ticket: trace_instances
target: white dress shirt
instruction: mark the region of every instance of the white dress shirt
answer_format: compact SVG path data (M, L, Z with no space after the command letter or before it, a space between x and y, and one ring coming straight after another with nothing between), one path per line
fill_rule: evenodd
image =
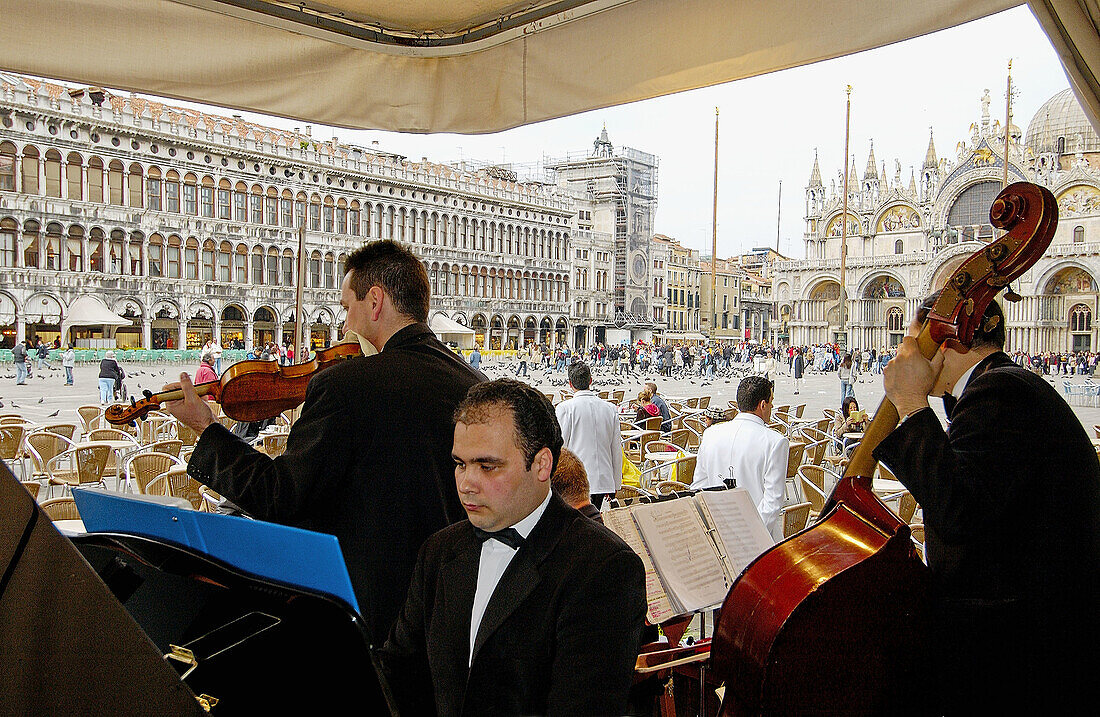
M761 418L752 413L744 412L729 421L716 424L706 429L701 439L692 488L719 487L731 474L739 488L745 488L750 494L765 525L776 540L782 539L781 509L783 505L789 450L789 440L776 431L767 427Z
M482 545L476 589L473 602L470 627L469 658L471 664L477 633L487 605L505 571L518 550L496 540L488 539ZM527 516L512 526L525 540L543 515L552 494L549 489L545 498L539 506Z
M564 446L577 455L584 466L589 483L591 494L613 494L621 487L623 452L617 410L591 390L580 390L575 392L572 398L561 402L556 408L556 413L561 429Z

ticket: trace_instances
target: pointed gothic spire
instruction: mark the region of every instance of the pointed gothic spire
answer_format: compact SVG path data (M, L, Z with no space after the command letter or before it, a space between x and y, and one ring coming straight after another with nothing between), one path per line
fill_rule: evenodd
M917 186L915 178L915 173L913 168L911 166L911 175L908 190L910 194L915 198L917 194Z
M938 166L938 160L935 151L932 130L930 126L929 143L924 164L922 169L935 168Z
M859 182L857 173L855 169L855 155L853 155L849 165L850 169L848 183L848 189L850 193L858 191L859 187Z
M873 141L872 139L867 165L865 170L864 179L878 178L878 173L873 147Z
M823 187L821 174L819 166L817 149L815 147L815 155L813 167L809 183L809 187Z

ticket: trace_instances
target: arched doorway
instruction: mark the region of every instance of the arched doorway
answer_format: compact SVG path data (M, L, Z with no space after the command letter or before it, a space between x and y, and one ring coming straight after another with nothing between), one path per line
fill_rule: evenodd
M226 349L243 349L245 340L246 316L244 309L238 305L229 304L223 309L221 317L220 344Z
M117 327L114 333L116 345L120 348L144 348L142 339L143 329L143 315L141 307L134 300L125 300L120 307L116 307L116 313L125 318L130 319L130 325Z
M17 313L15 301L12 297L4 293L0 293L0 348L8 349L13 348L17 333Z
M330 312L326 309L320 309L316 313L310 328L310 348L314 351L328 347L331 342L331 329L333 318Z
M543 317L540 323L539 338L539 342L543 344L549 344L551 339L552 327L551 320L547 317Z
M209 341L213 339L213 311L205 305L192 306L191 316L187 323L186 332L186 348L191 351L200 349Z
M177 308L173 305L168 303L163 303L155 307L151 324L152 349L174 349L178 348L179 323L178 319L179 315Z
M555 325L556 343L560 345L565 345L567 342L567 323L564 317L559 317Z
M1040 326L1048 326L1049 334L1042 349L1046 351L1090 351L1096 343L1092 335L1092 312L1098 301L1098 285L1091 273L1085 269L1077 266L1067 266L1057 271L1046 283L1040 298Z
M487 327L487 321L484 315L480 314L475 314L472 319L470 326L475 332L474 341L479 345L483 347L487 347L486 339Z
M63 313L59 299L52 296L41 294L36 294L29 299L25 305L26 329L26 337L34 343L40 338L46 343L51 343L60 336L60 325Z
M537 339L537 325L536 320L532 317L528 317L524 323L523 343L526 347L527 344L535 342Z
M494 315L491 321L489 348L493 350L499 350L502 348L505 326L503 318L499 315Z
M261 306L254 311L253 320L253 346L259 351L267 344L275 340L275 333L276 319L274 310L269 307Z

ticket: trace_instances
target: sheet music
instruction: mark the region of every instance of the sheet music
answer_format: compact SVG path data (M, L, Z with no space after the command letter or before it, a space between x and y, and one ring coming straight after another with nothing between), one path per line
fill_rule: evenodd
M728 561L728 567L732 576L737 577L750 562L774 545L774 541L763 522L747 490L741 488L724 491L703 491L693 497L698 502L707 520L715 529L723 551Z
M632 512L675 609L684 614L718 605L724 600L731 582L694 501L677 499L659 503L634 506Z
M634 521L628 506L611 510L603 513L604 525L617 534L642 560L645 570L646 591L648 607L647 616L650 623L656 625L677 616L671 604L655 568L650 554Z

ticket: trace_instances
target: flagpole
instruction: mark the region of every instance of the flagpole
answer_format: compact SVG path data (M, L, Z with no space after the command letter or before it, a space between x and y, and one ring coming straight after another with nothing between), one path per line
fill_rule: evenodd
M850 117L850 98L852 86L848 85L846 90L847 96L846 111L843 192L842 229L840 261L840 286L839 325L838 338L844 338L844 348L847 348L846 331L846 266L849 186L848 187L849 165Z
M715 107L714 168L713 203L712 227L711 296L711 328L710 337L713 342L716 337L717 320L716 311L716 275L717 255L716 251L717 241L718 182L718 141L719 119L719 108Z

